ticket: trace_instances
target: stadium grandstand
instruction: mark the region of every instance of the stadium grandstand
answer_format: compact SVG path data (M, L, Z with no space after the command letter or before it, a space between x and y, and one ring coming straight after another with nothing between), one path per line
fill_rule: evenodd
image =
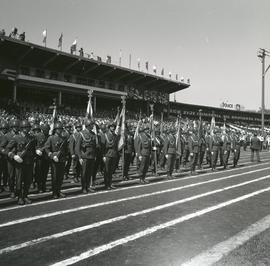
M81 53L77 55L27 42L16 38L0 36L0 89L1 104L4 108L7 105L16 111L18 104L26 111L36 108L36 111L45 113L52 112L49 108L55 98L61 112L74 115L84 115L88 97L88 90L93 89L93 108L95 113L107 113L112 114L120 104L121 96L127 96L127 109L131 115L141 112L149 116L151 103L155 103L155 116L164 113L164 119L176 117L181 112L182 116L192 119L198 118L200 109L203 120L209 121L214 114L217 122L224 121L246 125L259 125L261 121L261 113L231 110L206 106L195 105L169 101L170 94L190 87L190 81L168 79L162 76L132 69L111 63L111 59L104 60L100 57L95 58L91 55ZM270 114L265 114L265 123L270 124Z

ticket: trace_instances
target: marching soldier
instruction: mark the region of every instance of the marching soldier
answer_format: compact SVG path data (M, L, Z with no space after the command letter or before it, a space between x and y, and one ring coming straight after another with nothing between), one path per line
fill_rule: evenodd
M76 153L76 146L78 142L81 135L82 125L79 121L75 125L75 131L70 135L69 142L69 152L71 156L72 160L72 164L73 168L72 172L73 172L75 182L79 182L79 178L81 173L81 165L79 161L78 155Z
M203 162L205 153L206 153L207 148L207 144L205 138L205 137L203 134L201 137L200 135L199 144L199 151L198 166L199 169L202 169Z
M251 153L251 162L255 161L254 160L254 152L256 153L257 161L258 162L260 162L260 155L259 153L261 149L261 142L258 136L257 137L257 133L255 132L253 137L251 139L251 147L250 145Z
M130 131L128 127L126 126L125 138L124 151L124 165L123 176L123 180L129 180L128 174L130 165L134 151L134 140L133 136Z
M233 160L233 167L237 167L236 166L240 157L241 144L241 140L238 134L233 134L232 141Z
M65 197L65 194L61 193L61 189L63 181L65 170L66 157L68 152L68 141L67 136L63 131L63 126L60 122L56 122L54 125L54 131L53 135L48 138L45 144L45 150L47 154L51 161L52 179L52 189L53 197L54 199L61 198Z
M152 149L150 131L150 129L148 125L147 124L144 128L143 132L140 133L138 139L138 146L137 148L138 156L140 163L139 173L140 177L140 183L142 184L149 183L149 181L145 180L146 174L148 171L149 166L150 162L150 157Z
M231 138L230 133L229 135L226 131L225 133L222 138L223 138L222 152L223 164L225 170L227 167L228 162L230 154L232 144L231 142Z
M195 171L196 166L198 161L199 155L199 139L195 129L192 131L190 131L190 135L188 141L189 148L190 154L190 159L191 157L190 164L190 169L192 175Z
M0 192L4 191L7 187L7 180L8 176L7 165L7 157L5 153L5 147L7 144L7 140L6 135L8 131L9 126L7 122L2 121L0 125ZM1 180L3 180L2 188L1 186Z
M37 183L38 191L39 193L46 192L46 183L49 167L49 161L47 156L44 150L45 148L44 146L48 138L41 130L40 126L36 124L37 125L34 125L32 130L33 130L36 140L36 149L35 172L35 180Z
M31 200L28 198L28 194L30 186L33 180L33 168L35 152L36 140L33 135L29 134L31 127L30 123L26 120L23 120L20 125L21 131L19 134L14 135L10 141L7 146L7 150L12 154L12 157L15 163L16 188L16 193L18 197L18 204L21 205L27 204L31 204Z
M167 160L167 177L168 179L172 179L172 175L175 164L176 154L176 145L175 130L172 128L171 128L167 137L164 141L164 148L163 148L165 156Z
M65 178L68 179L69 175L70 167L71 169L72 158L70 152L70 150L68 150L66 163L65 166ZM65 137L67 138L68 146L69 146L70 137L72 133L72 129L73 127L72 123L67 123L65 127L63 132L65 133Z
M214 171L216 168L217 161L220 154L221 144L221 139L219 135L217 130L215 128L214 133L214 134L215 135L211 136L209 147L211 154L211 162L212 170Z
M160 168L163 169L165 168L166 160L166 158L163 150L164 144L164 142L167 137L167 132L168 134L166 127L165 129L164 127L163 132L160 136L159 134L159 138L161 142L161 149L159 157L159 160Z
M118 146L119 136L115 134L116 124L112 123L108 125L108 130L105 134L104 143L104 154L103 158L104 164L104 174L105 188L109 190L115 188L112 184L112 175L115 169L116 161L118 157Z
M212 167L211 158L210 144L211 140L210 132L208 131L207 131L205 136L206 148L206 161L209 166Z
M183 145L184 143L183 147L184 145L183 150L183 167L186 167L190 153L189 146L188 138L189 140L189 134L188 132L184 132L182 137L183 139Z
M96 155L96 134L93 132L94 122L95 121L87 120L85 122L85 129L80 132L80 136L78 139L76 146L76 153L78 156L79 161L81 165L82 169L81 183L82 187L82 193L94 192L93 188L93 174Z

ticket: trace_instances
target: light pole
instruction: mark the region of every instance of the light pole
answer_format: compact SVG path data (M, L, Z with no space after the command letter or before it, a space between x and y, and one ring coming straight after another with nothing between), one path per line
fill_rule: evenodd
M265 69L265 57L268 56L269 56L269 52L267 50L260 48L257 56L261 59L262 67L262 90L261 107L261 129L262 135L264 131L264 127L265 121L264 122L265 107L265 77L266 73L269 69L270 65L268 66L266 70Z

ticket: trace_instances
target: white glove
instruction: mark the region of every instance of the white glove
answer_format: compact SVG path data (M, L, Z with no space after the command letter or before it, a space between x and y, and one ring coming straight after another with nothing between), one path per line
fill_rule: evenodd
M139 156L139 160L141 161L142 160L142 156Z
M14 159L15 161L19 163L22 163L23 161L23 160L20 156L16 155L15 154Z
M76 155L74 153L71 157L73 158L71 159L75 159L76 157Z
M83 159L79 159L80 164L82 165L83 163Z
M38 148L36 151L36 153L38 156L42 156L42 150L41 152Z
M166 153L165 158L168 159L168 154L167 155Z
M157 151L157 147L153 147L154 152L156 149Z
M106 157L103 157L103 161L106 162Z
M227 154L227 151L224 151L224 154Z
M214 153L215 152L211 152L212 156Z
M190 153L190 155L192 158L194 154L192 153Z
M57 156L54 156L53 158L54 162L59 162L59 160Z

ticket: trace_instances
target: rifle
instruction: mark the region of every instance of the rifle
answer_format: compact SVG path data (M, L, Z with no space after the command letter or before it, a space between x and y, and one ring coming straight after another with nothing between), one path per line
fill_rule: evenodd
M57 153L56 157L59 159L59 158L62 154L64 150L64 148L63 148L65 144L66 144L68 139L66 137L65 139L62 143L60 147L58 152Z
M31 146L35 141L34 137L33 139L32 139L27 143L23 152L22 151L20 157L23 158L27 152L29 152L31 147L33 146Z

